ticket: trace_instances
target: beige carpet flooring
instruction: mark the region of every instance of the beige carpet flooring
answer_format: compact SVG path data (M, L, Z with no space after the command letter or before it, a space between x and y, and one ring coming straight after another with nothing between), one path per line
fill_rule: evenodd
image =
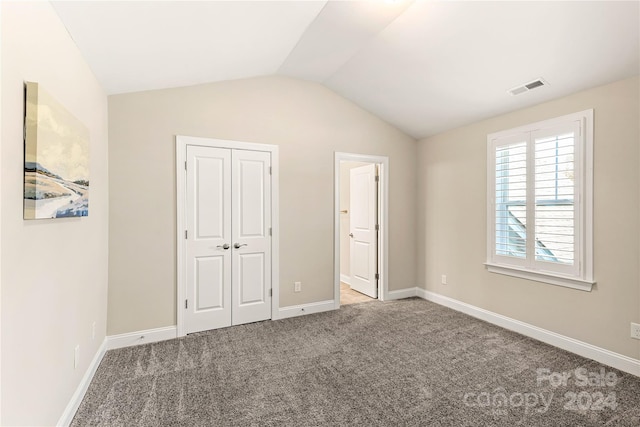
M352 304L335 311L219 329L162 342L108 351L105 356L72 423L72 427L101 426L203 426L451 426L524 426L549 427L640 426L640 378L421 299L412 298L405 300Z

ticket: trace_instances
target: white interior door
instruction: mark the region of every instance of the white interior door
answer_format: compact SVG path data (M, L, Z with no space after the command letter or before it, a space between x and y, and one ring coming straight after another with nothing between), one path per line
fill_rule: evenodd
M376 164L372 164L350 169L350 271L351 275L350 282L351 288L373 298L377 298L377 232L376 228L377 220L377 197Z
M271 319L271 207L270 152L265 152L187 145L186 202L187 231L186 238L186 270L185 332L189 333L263 320Z
M186 194L187 214L186 257L186 288L185 315L186 333L190 333L227 326L231 325L231 208L231 150L196 146L187 146L187 177Z
M234 150L232 154L232 234L233 238L232 257L232 321L234 325L253 322L271 318L271 258L270 219L271 207L270 153L254 151Z

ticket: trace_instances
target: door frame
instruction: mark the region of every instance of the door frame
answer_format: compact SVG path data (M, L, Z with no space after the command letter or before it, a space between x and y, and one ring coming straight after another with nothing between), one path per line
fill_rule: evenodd
M334 306L336 310L340 308L340 163L346 161L372 163L379 165L378 221L379 225L378 246L378 271L379 275L378 288L378 299L384 301L389 299L388 280L388 203L389 177L389 158L385 156L335 152L334 157Z
M176 135L175 139L176 159L176 292L176 311L177 337L185 336L184 313L184 301L186 297L186 247L185 242L186 218L186 150L188 145L202 146L206 147L268 152L271 154L271 217L272 221L271 254L272 271L271 278L272 293L271 300L271 320L276 319L279 307L279 178L278 146L269 144L253 143L221 139Z

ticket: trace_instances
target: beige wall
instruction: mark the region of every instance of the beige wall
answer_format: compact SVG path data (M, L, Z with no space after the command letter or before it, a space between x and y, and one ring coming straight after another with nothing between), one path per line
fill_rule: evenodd
M366 165L368 163L356 162L351 162L343 161L340 165L340 193L339 197L340 201L340 210L347 210L346 214L341 212L340 217L340 271L341 275L350 276L350 239L349 237L351 208L350 207L350 170L357 167Z
M2 200L1 224L2 268L1 276L2 374L2 425L50 426L56 424L105 337L108 261L107 98L49 3L45 2L3 2L1 6L1 54L2 68L0 173ZM23 84L24 80L37 82L90 129L90 173L91 189L89 217L78 219L39 220L24 221L22 217L23 159L22 125L23 121ZM80 365L74 370L73 357L75 345L80 345ZM92 339L92 322L96 322L96 338Z
M116 334L176 324L175 251L176 220L175 179L175 135L199 136L279 145L280 152L280 305L285 306L333 299L333 172L335 151L390 156L390 290L415 286L415 240L413 236L416 208L415 198L416 144L412 138L318 84L281 77L261 77L179 88L110 96L109 100L110 240L108 334ZM302 293L293 293L293 281L302 281Z
M640 182L639 79L632 78L456 129L419 142L418 203L418 283L425 289L631 357L640 358L640 343L630 338L630 322L640 322L640 231L639 186ZM486 136L490 133L591 108L595 109L594 164L594 274L598 283L591 293L490 273L485 270L486 250ZM447 274L448 285L441 285L441 274Z

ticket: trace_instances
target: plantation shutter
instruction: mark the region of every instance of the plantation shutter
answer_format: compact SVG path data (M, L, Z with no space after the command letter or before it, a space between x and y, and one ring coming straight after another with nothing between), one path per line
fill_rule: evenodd
M576 200L578 196L576 157L579 122L570 122L560 126L527 132L494 140L495 216L494 256L504 263L545 271L553 271L561 273L571 273L576 265L577 255L578 221Z
M502 146L496 148L496 254L521 258L526 258L526 241L527 237L526 228L526 153L527 149L525 141Z
M524 265L527 257L527 147L528 132L494 140L494 185L495 190L494 207L494 254L499 257L505 257L504 262L516 265Z
M578 216L577 205L579 194L579 187L576 180L580 171L577 166L578 142L580 129L578 121L564 125L532 132L532 142L535 159L532 177L535 194L534 216L535 220L535 262L543 263L541 269L564 270L572 271L577 264L578 256Z
M593 109L490 134L487 138L487 265L488 271L589 291L593 283L593 213Z

